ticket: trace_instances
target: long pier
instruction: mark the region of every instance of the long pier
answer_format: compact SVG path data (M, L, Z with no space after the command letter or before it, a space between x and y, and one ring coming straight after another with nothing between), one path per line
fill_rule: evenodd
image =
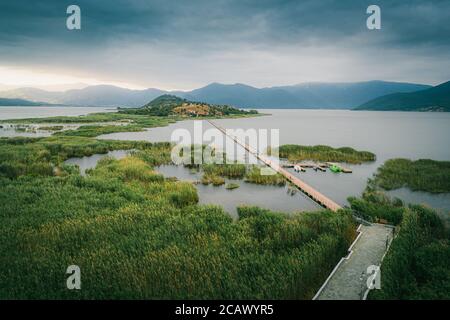
M240 141L235 137L227 133L225 129L219 126L213 122L209 120L207 120L209 123L235 142L266 165L285 177L289 181L296 186L302 192L307 196L320 205L324 207L333 211L336 211L342 208L341 206L318 191L297 177L293 175L283 168L277 163L264 156L261 155L255 150L250 146Z

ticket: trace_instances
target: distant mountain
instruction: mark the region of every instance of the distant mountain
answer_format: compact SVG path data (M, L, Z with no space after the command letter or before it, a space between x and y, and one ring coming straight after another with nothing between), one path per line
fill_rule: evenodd
M49 103L61 103L59 97L63 93L57 92L52 92L34 88L28 87L24 87L26 88L21 88L0 92L0 97L4 98L17 99L21 99L33 101L35 102L40 101L45 101Z
M16 99L0 98L0 106L39 106L44 105L47 103L35 102L34 102L22 99Z
M140 108L119 108L119 112L131 114L142 114L156 116L168 116L172 115L192 117L213 116L231 115L254 114L258 112L254 110L246 111L225 105L215 105L202 102L196 102L181 98L174 95L165 94L158 97Z
M346 83L308 83L290 86L284 86L265 88L260 89L242 84L227 85L214 83L202 88L180 95L186 98L213 103L234 105L240 107L269 108L324 108L328 109L339 108L352 108L376 97L396 92L411 92L432 87L427 85L404 83L377 81L370 81L366 82Z
M163 94L173 94L185 99L213 104L222 104L231 105L241 108L345 108L349 109L358 106L367 101L387 94L399 92L411 92L432 87L427 85L379 81L369 81L367 82L345 83L308 83L295 85L264 88L257 88L242 84L225 84L213 83L204 87L190 91L165 91L157 89L133 90L107 85L91 86L81 89L77 89L60 92L47 91L33 88L23 88L0 92L0 97L9 98L19 98L34 101L46 101L52 103L72 105L138 107Z
M230 85L214 83L209 85L189 92L181 93L175 93L190 100L203 101L216 104L227 104L243 108L288 108L305 107L305 104L302 98L294 95L285 90L276 88L267 88L259 89L243 84L236 84Z
M65 91L63 99L65 104L100 106L139 106L146 102L166 93L167 92L157 89L133 90L107 85L100 85L96 86L92 86L82 89Z
M356 110L377 110L420 111L445 111L450 112L450 81L449 81L434 87L410 93L398 93L382 96L369 101L357 107Z
M0 92L0 97L11 98L18 98L36 101L46 101L50 103L83 106L122 106L133 107L140 106L146 102L167 92L158 89L132 90L109 85L97 85L79 89L74 89L61 92L47 91L34 88L22 88Z

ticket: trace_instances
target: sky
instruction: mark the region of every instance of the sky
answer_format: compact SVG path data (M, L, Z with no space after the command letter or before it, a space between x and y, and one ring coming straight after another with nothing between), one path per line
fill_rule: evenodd
M20 86L51 87L109 84L136 89L152 87L169 90L190 90L213 82L228 83L243 83L257 87L288 85L306 82L348 82L372 80L382 80L437 84L450 80L450 0L423 1L411 0L206 0L175 1L171 0L44 0L31 2L22 0L0 0L0 89ZM67 6L77 4L81 10L81 30L68 30L66 26ZM381 30L370 30L366 27L367 7L376 3L381 9Z

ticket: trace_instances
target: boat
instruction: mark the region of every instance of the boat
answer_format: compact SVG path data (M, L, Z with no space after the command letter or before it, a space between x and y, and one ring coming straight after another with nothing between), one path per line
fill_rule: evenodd
M294 165L294 171L299 172L305 172L306 170L302 167L298 165Z
M334 164L332 164L329 168L332 172L337 173L338 173L342 171L341 167L338 166Z

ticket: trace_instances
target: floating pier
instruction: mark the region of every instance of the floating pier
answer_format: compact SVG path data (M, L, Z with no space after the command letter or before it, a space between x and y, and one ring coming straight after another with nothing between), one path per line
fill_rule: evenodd
M225 129L219 126L210 120L207 120L209 123L246 150L266 165L285 177L289 181L297 187L297 188L314 201L320 205L328 209L333 211L337 211L342 208L341 206L318 191L289 172L283 168L277 163L271 160L260 154L255 150L247 144L240 141L234 136L228 134Z

